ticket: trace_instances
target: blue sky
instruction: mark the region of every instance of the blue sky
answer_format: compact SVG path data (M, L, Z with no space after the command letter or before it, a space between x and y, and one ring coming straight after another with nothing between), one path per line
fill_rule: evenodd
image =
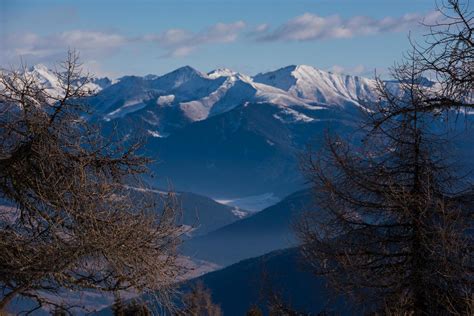
M162 74L186 64L206 72L219 67L226 67L252 75L292 64L307 64L323 69L355 74L372 75L375 69L381 72L401 58L403 52L409 48L408 36L409 31L416 40L424 30L418 23L423 19L428 22L436 20L435 0L262 0L169 0L165 1L151 0L80 1L56 0L0 0L0 65L7 66L17 64L21 56L28 64L41 63L50 64L63 58L68 47L78 49L86 67L98 75L120 76L126 74Z

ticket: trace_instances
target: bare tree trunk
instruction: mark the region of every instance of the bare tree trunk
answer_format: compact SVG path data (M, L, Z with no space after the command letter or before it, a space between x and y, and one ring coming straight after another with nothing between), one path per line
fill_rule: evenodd
M4 296L0 302L0 316L4 314L1 313L6 313L5 309L11 302L15 297L18 294L23 290L26 288L24 287L19 287L13 290L9 293Z

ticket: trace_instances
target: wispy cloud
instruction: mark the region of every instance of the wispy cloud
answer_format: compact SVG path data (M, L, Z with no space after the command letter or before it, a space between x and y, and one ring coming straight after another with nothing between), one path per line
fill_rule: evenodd
M200 32L193 32L181 29L171 29L161 33L148 35L143 38L155 43L166 51L164 56L169 57L183 57L188 55L203 45L217 43L230 43L236 41L240 33L247 25L242 21L239 21L231 23L218 23Z
M367 72L367 68L363 65L359 65L352 67L345 67L338 65L334 65L328 69L330 71L336 73L342 74L359 75L363 74Z
M379 34L405 31L418 25L423 21L429 22L439 18L439 12L431 12L425 15L417 14L407 14L400 17L387 17L379 19L363 16L356 16L348 18L343 18L338 15L333 15L324 17L309 13L304 14L291 19L285 23L273 29L264 24L257 28L252 34L256 40L264 42L279 41L311 41L329 39L334 39L353 38L359 36L365 36Z
M1 53L6 60L13 61L20 56L25 58L31 62L36 62L46 60L64 54L68 48L72 48L76 49L88 57L98 57L103 56L119 48L131 40L117 33L95 31L79 30L71 30L43 36L34 33L12 34L7 36L5 48Z
M63 55L67 49L72 48L76 49L86 58L99 59L105 56L110 56L128 45L133 44L153 43L164 51L161 57L184 57L194 52L204 45L220 43L230 43L236 41L240 33L247 25L242 21L230 23L217 23L201 31L195 32L182 29L170 29L162 32L145 35L139 35L135 37L126 36L118 32L110 32L87 30L71 30L45 35L35 33L9 34L3 40L5 49L0 50L1 60L8 63L17 61L20 56L24 58L31 63L55 61Z
M343 66L337 64L325 69L328 71L335 73L346 75L350 75L361 76L369 78L375 78L376 75L383 78L389 76L389 68L385 67L368 67L361 64L353 66Z
M423 20L428 23L440 18L439 13L431 12L427 14L408 14L398 17L375 18L363 16L356 16L345 18L338 15L320 16L311 13L307 13L293 18L280 25L260 24L250 27L242 20L226 23L217 23L202 29L194 30L175 28L153 33L130 36L118 31L74 29L46 34L32 32L26 33L6 34L0 37L0 60L3 66L18 62L18 57L24 57L28 63L53 62L63 59L65 51L69 48L77 49L81 54L84 60L93 60L97 63L125 49L133 49L134 53L147 49L152 45L161 51L160 56L168 58L176 58L188 56L208 45L225 44L236 42L242 38L254 40L263 44L267 42L306 41L314 41L328 39L339 39L405 31L409 29L414 29ZM70 17L74 18L75 12L71 10Z

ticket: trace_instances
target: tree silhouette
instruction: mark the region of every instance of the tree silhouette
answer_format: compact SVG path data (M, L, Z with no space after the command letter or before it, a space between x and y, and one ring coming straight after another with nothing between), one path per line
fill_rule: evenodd
M133 179L135 186L140 186L138 175L146 172L147 159L136 154L137 144L127 145L101 137L99 129L85 121L87 107L82 104L89 91L90 76L81 73L77 53L70 52L67 59L56 73L61 92L51 92L24 68L17 71L2 71L0 75L0 199L3 205L0 210L0 311L4 310L15 297L22 296L37 302L38 306L55 304L45 294L57 294L66 289L76 291L87 289L105 291L132 290L165 294L179 269L175 261L179 230L175 225L176 208L170 198L162 209L157 211L155 197L143 187L133 190L128 186Z

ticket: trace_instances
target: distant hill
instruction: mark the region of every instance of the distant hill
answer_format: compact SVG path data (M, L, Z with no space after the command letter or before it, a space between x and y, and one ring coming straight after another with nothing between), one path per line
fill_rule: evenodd
M188 192L179 192L177 195L178 203L180 204L183 213L182 222L186 225L193 227L193 231L191 233L193 236L202 235L210 232L237 221L247 216L250 213L245 210L219 203L210 198L200 195Z
M337 312L336 315L349 315L349 308L343 304L341 299L331 300L328 295L329 291L325 286L324 280L311 274L310 270L303 265L297 248L280 250L258 257L245 260L218 271L212 272L191 281L186 284L185 288L200 280L205 286L209 288L214 302L220 304L225 316L238 316L245 315L246 311L253 305L258 305L266 313L267 301L271 290L281 295L285 302L296 310L310 312L316 314L323 311L330 312Z
M290 195L275 205L271 206L256 214L230 224L208 234L194 238L185 242L183 246L184 253L187 255L222 265L227 265L232 264L244 259L261 255L277 249L287 248L296 245L295 237L291 226L301 213L312 208L312 200L310 190L303 190Z
M244 218L250 214L248 211L240 208L219 203L212 199L205 196L189 192L175 192L176 202L180 212L178 219L178 223L186 226L188 236L197 236L205 234ZM146 189L130 187L131 191L136 191L139 199L140 190L149 193L156 194L158 204L156 208L159 212L161 210L167 197L167 192L153 189Z

